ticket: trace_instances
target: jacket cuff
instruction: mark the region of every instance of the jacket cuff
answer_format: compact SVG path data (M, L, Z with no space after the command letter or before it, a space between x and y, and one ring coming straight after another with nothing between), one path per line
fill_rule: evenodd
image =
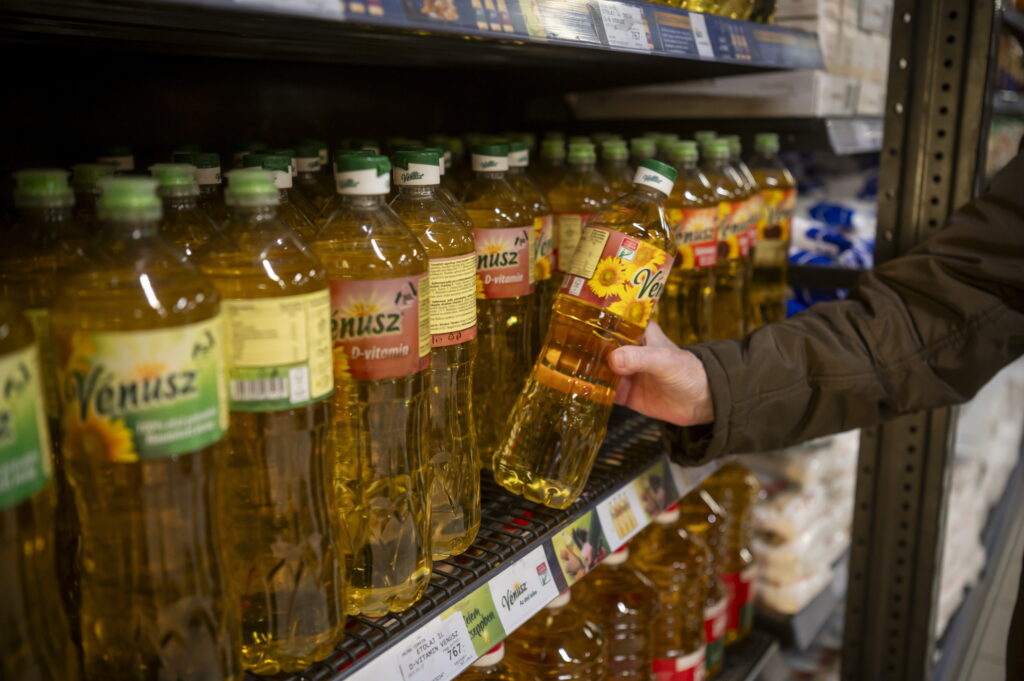
M729 429L732 413L732 401L728 378L724 367L707 343L685 348L700 358L706 372L713 406L714 422L706 425L683 427L666 424L666 432L671 444L671 457L676 463L686 466L697 466L728 453Z

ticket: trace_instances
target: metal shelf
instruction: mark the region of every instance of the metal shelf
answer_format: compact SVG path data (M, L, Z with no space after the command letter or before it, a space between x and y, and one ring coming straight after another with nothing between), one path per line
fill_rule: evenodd
M782 681L790 676L781 657L778 644L770 634L755 629L742 641L727 648L723 669L715 678L719 681Z
M846 551L832 567L833 575L832 582L814 598L798 613L791 615L783 615L765 610L758 609L756 623L758 627L776 636L781 644L802 651L807 650L818 636L829 619L844 600L848 584L849 551Z
M574 528L586 528L595 558L584 574L651 522L653 516L676 501L721 465L717 462L688 470L669 463L666 443L659 423L618 407L583 496L568 510L555 510L531 503L504 490L485 474L482 492L482 518L479 533L472 547L462 555L434 563L432 579L424 597L409 610L372 620L360 617L349 618L345 638L330 658L293 677L297 681L322 681L346 679L357 681L410 678L410 669L436 668L445 680L455 676L583 576L563 568L557 547L564 547Z

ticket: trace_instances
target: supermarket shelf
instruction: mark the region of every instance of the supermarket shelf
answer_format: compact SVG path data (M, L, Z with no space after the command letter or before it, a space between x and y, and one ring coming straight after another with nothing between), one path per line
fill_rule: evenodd
M776 636L781 644L802 651L808 649L821 632L826 623L845 598L848 582L849 551L846 551L832 567L833 577L832 582L801 611L793 615L783 615L765 610L758 609L756 623L758 627Z
M617 407L583 497L568 509L560 511L533 504L504 491L486 474L482 491L482 520L477 540L465 554L435 563L431 582L423 599L409 610L373 620L358 617L350 618L344 639L331 658L294 677L303 681L407 679L450 679L509 634L651 522L652 515L669 506L719 467L716 462L699 468L685 469L669 463L666 443L659 423ZM575 572L563 566L560 555L574 530L585 529L594 554L593 564Z
M833 290L838 289L851 289L864 271L859 269L808 265L794 265L790 264L788 269L789 283L791 287Z
M483 3L472 0L449 0L442 19L428 14L425 0L153 0L142 4L133 0L7 0L0 11L0 40L74 43L88 47L262 59L279 58L410 67L438 66L539 68L576 72L586 87L586 72L601 66L616 69L633 83L735 74L762 70L821 68L823 61L815 34L706 15L630 0L499 0ZM611 74L606 70L600 82L607 88Z
M728 647L723 668L719 675L715 677L718 681L782 681L789 676L781 657L778 643L770 634L754 629L743 641Z

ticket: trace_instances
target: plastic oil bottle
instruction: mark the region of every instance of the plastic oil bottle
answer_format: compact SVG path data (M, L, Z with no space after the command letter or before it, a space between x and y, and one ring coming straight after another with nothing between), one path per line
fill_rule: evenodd
M317 214L312 203L307 198L303 192L294 189L294 184L298 174L298 161L296 147L282 147L270 149L266 152L271 155L286 156L289 160L289 170L292 177L293 183L292 191L289 192L289 197L291 201L311 222L315 220Z
M673 681L677 679L704 679L706 641L704 625L705 590L705 569L711 559L708 547L694 535L678 526L680 515L678 507L674 505L654 518L654 523L634 541L635 553L632 562L655 584L659 600L657 612L652 625L653 639L653 670L656 681Z
M635 166L639 165L643 160L655 157L656 153L655 139L647 137L635 137L630 140L631 163Z
M505 643L499 643L476 661L465 671L457 677L458 681L528 681L513 664L505 657Z
M508 653L525 678L537 681L603 681L606 677L607 663L606 638L600 627L588 620L588 612L571 602L571 592L567 591L556 598L515 632L506 642Z
M295 146L297 150L302 147L311 147L316 149L318 163L319 169L317 175L318 180L329 197L334 195L334 178L329 149L327 142L321 139L310 138L306 138L299 141Z
M72 166L72 177L71 184L74 191L74 201L73 218L85 234L94 234L98 228L98 221L96 213L96 203L99 196L99 180L103 178L114 174L115 170L111 164L87 163L81 163Z
M741 214L745 219L747 238L747 257L744 308L744 314L746 322L745 333L764 324L758 307L754 306L751 300L751 286L757 242L758 225L763 216L763 205L760 188L752 173L742 158L742 146L738 135L726 135L721 138L729 143L730 157L730 168L734 179L742 185L747 193L746 203Z
M559 282L554 276L552 259L554 252L553 217L551 208L545 195L527 174L529 163L529 148L527 142L515 141L510 144L508 180L513 189L523 198L531 212L533 223L533 262L535 286L535 300L532 341L532 358L537 356L546 333L555 295Z
M76 681L81 675L60 596L61 590L56 571L54 537L56 486L53 481L49 431L45 412L39 352L30 324L8 298L0 301L0 383L4 388L0 393L0 460L4 474L0 489L0 589L4 604L0 617L0 674L3 678L30 681Z
M707 545L711 559L705 567L705 592L704 621L706 644L706 671L708 679L714 676L722 669L724 660L725 638L728 619L728 595L724 583L719 576L717 557L726 541L724 515L722 509L706 490L698 488L683 497L679 504L680 512L680 526Z
M718 243L717 261L714 270L715 283L709 340L743 337L745 330L744 318L745 274L747 266L747 241L746 224L741 218L747 195L728 171L729 148L725 140L711 139L701 148L702 160L700 168L712 186L718 205L717 239Z
M53 328L61 359L63 457L74 494L81 531L81 623L85 678L149 679L162 678L223 680L240 678L237 612L228 593L221 560L214 503L228 420L220 298L214 286L159 233L161 206L154 178L111 177L102 179L98 207L101 229L94 247L104 258L66 280L54 306Z
M670 275L662 301L658 308L660 324L668 337L680 345L694 344L708 338L715 288L714 268L718 253L717 238L718 204L711 184L697 166L698 156L696 142L683 141L675 144L671 150L673 165L680 174L666 203L666 208L673 233L676 255L675 265Z
M660 133L655 139L657 154L658 159L666 163L671 163L671 149L674 144L679 141L679 135L675 133Z
M508 432L494 458L494 479L507 489L530 500L563 509L573 503L584 487L605 432L619 378L607 367L607 353L622 345L639 343L665 285L673 261L671 235L663 205L677 176L672 167L650 158L637 169L634 192L621 197L589 219L556 300L549 333L527 383L511 411Z
M613 197L617 197L631 191L634 171L629 162L629 150L625 141L620 139L612 139L601 142L601 164L600 171L607 183Z
M229 172L226 196L229 214L222 239L209 243L192 258L219 290L224 321L230 413L229 447L220 464L217 493L227 576L234 595L240 598L243 667L261 675L298 671L327 656L341 638L344 615L342 558L335 541L335 511L330 506L331 416L333 381L330 330L330 297L326 272L307 245L277 218L276 207L280 199L271 171L235 170Z
M291 157L286 154L254 153L247 154L243 161L245 168L254 167L272 171L274 175L275 186L279 189L281 196L277 211L278 216L287 226L298 234L307 243L313 240L317 232L317 228L306 213L296 202L297 195L294 191L293 184L294 179L291 170Z
M464 552L476 536L480 521L480 487L479 464L472 410L472 382L477 345L476 276L476 256L473 232L460 223L435 194L440 184L440 150L396 151L392 177L399 190L390 206L418 238L428 258L430 339L429 401L429 451L427 459L432 473L429 493L432 555L437 560Z
M227 209L224 201L222 172L220 158L218 154L210 152L195 152L190 154L188 162L196 167L195 175L199 188L198 204L217 225L223 224L227 218Z
M527 377L533 356L531 343L533 318L535 311L532 260L533 225L531 211L507 180L509 148L507 144L482 144L473 149L472 160L475 176L466 188L462 203L473 220L477 259L478 367L488 367L491 372L484 381L482 371L473 382L473 414L482 466L489 467L494 453L506 431L506 422Z
M650 580L628 563L629 549L624 546L606 558L604 562L573 589L576 601L603 631L605 635L607 652L607 678L623 681L651 681L653 643L651 626L655 617L658 601L657 590Z
M444 179L448 177L446 156L450 156L450 152L445 152L441 147L423 147L422 150L435 152L439 155L440 163L441 183L434 189L434 194L465 228L472 230L472 220L459 199L453 194L449 187L445 186Z
M335 397L334 436L335 457L335 507L342 526L348 577L347 613L374 617L409 608L425 591L431 571L430 525L427 495L428 375L430 352L428 261L425 250L411 230L385 202L390 188L390 163L383 157L339 153L337 184L342 200L312 246L330 276Z
M723 510L723 531L725 539L716 558L722 581L725 585L729 600L726 636L726 646L741 640L750 632L753 622L756 566L749 548L753 533L751 511L759 496L760 486L755 476L746 468L736 463L728 463L706 479L702 486Z
M785 320L788 256L792 221L796 206L797 186L795 179L778 157L779 145L778 135L771 133L762 133L755 137L755 155L750 158L750 169L760 189L763 212L759 221L757 247L754 253L754 266L750 295L752 304L765 324Z
M325 185L321 168L320 146L315 142L299 144L295 148L295 173L293 192L303 197L311 212L308 216L311 220L320 215L325 205L335 194L333 185Z
M537 167L530 172L540 190L550 199L551 192L562 180L566 172L565 160L566 156L565 141L560 138L546 138L542 140L540 151L540 161Z
M198 203L199 187L195 177L195 167L189 164L177 163L164 163L150 166L150 173L159 182L157 192L163 203L163 215L160 222L160 231L166 238L175 243L184 250L187 256L191 257L208 242L219 238L219 230L205 211L200 208Z
M568 272L584 227L591 215L603 209L611 199L611 193L604 179L596 170L596 156L593 145L589 143L570 144L568 168L560 183L548 192L554 218L555 246L555 268L561 274Z

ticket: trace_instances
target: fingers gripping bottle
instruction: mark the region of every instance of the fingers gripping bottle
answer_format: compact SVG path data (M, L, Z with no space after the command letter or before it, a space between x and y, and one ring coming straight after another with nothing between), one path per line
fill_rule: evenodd
M745 294L744 303L745 333L764 324L758 307L754 306L751 300L751 285L758 233L757 227L763 216L763 204L760 188L752 173L742 158L742 146L738 135L727 135L722 137L728 143L730 154L729 165L732 176L746 191L747 197L742 213L742 220L746 226L747 240L747 261L745 271Z
M797 185L795 179L778 157L779 144L778 135L771 133L761 133L755 139L756 154L750 159L750 168L760 189L763 211L758 227L758 244L754 254L754 267L751 292L752 303L765 324L785 320L788 256L792 221L796 206Z
M619 378L606 364L609 351L622 345L639 343L667 280L672 263L670 232L663 204L676 178L675 169L651 158L641 163L636 174L634 191L592 216L583 232L573 262L556 299L551 325L543 348L526 385L510 414L509 430L493 460L495 481L514 493L555 508L565 508L574 502L584 487L604 435Z
M528 681L505 657L505 643L500 643L476 661L464 672L457 677L458 681Z
M163 215L160 222L160 230L162 234L182 248L189 258L207 243L219 237L218 229L206 212L198 206L199 187L195 177L196 168L190 164L176 163L163 163L150 166L150 172L158 182L158 192L163 204Z
M430 443L428 461L432 473L429 493L432 555L435 561L464 552L475 538L480 522L480 490L479 461L472 415L472 382L476 350L476 254L472 231L463 226L434 194L440 182L440 158L438 150L396 151L393 178L399 190L390 206L418 238L427 255L430 287L429 307L431 340L428 402Z
M96 213L96 202L99 196L99 180L115 173L114 165L95 163L82 163L72 166L72 186L75 194L73 217L85 234L95 234L98 228L98 221Z
M728 143L723 140L712 139L703 146L701 169L713 188L718 204L717 240L718 244L717 262L714 267L715 284L709 340L743 337L745 328L744 307L748 241L745 224L742 219L742 208L747 197L742 186L735 181L728 171Z
M568 272L584 226L591 215L604 208L613 197L604 179L596 170L596 157L593 144L588 143L576 143L569 146L569 166L560 183L548 193L554 217L555 263L557 271L561 274Z
M58 349L62 410L63 457L73 491L81 530L81 627L86 679L240 679L237 613L226 590L214 504L228 416L220 298L215 288L158 229L161 210L154 179L141 177L105 177L98 207L101 230L93 249L103 257L64 283L53 310L53 327Z
M705 643L704 613L705 593L704 572L710 559L710 552L705 544L686 530L678 526L679 508L674 505L654 518L654 522L634 543L636 551L632 561L656 586L659 601L652 628L654 642L652 670L656 681L703 681L705 666Z
M308 243L313 240L317 232L317 228L306 214L297 204L295 200L296 196L293 187L294 178L291 171L292 158L287 154L250 153L244 157L243 162L246 168L260 168L274 172L275 186L280 190L280 201L278 205L277 213L282 222Z
M629 163L629 150L625 141L618 139L613 139L601 142L601 158L602 162L600 172L607 182L612 196L617 197L631 191L634 172Z
M717 241L718 203L710 183L697 166L697 150L695 142L678 142L671 150L674 165L680 175L666 204L666 208L673 233L676 255L676 261L659 308L659 322L668 337L679 345L694 344L707 338L710 331L715 282L713 269L717 261Z
M222 297L230 406L230 430L217 490L228 581L239 601L242 623L242 666L260 675L298 671L327 656L341 638L344 615L342 558L336 544L331 496L330 436L333 382L330 331L330 298L326 273L307 245L278 219L275 209L280 199L271 171L231 170L226 194L229 216L222 239L210 243L192 259L213 281Z
M706 644L706 671L708 679L714 676L722 669L724 659L725 637L728 619L728 595L724 584L719 575L716 557L725 541L724 513L708 492L699 488L684 496L679 505L681 514L679 525L708 546L711 560L707 563L704 578L706 588L705 593L704 617Z
M472 160L475 176L466 188L463 203L473 222L477 259L478 367L489 367L490 375L479 373L473 383L473 414L482 466L488 467L506 429L506 423L516 399L526 380L532 360L531 333L534 310L534 293L531 252L533 237L532 217L528 208L506 179L509 149L507 144L482 144L473 149Z
M410 607L425 592L431 568L427 457L428 411L427 395L430 342L427 254L415 235L386 203L391 167L385 156L338 155L339 207L328 220L313 247L331 279L332 332L335 387L335 506L342 526L349 580L347 612L375 617Z
M61 591L56 572L54 536L56 486L52 478L50 439L45 410L38 347L34 340L31 326L9 299L0 300L0 403L0 470L3 474L0 483L0 592L4 605L0 612L0 678L30 681L76 681L81 675L60 596Z
M607 653L605 636L600 627L589 621L585 610L571 602L570 592L566 591L548 604L544 609L529 620L506 641L509 656L527 679L539 681L604 681L607 677Z
M510 146L508 182L525 201L532 215L533 221L533 262L535 285L535 309L533 321L532 358L539 351L546 333L556 290L559 282L553 275L553 220L551 208L544 194L534 183L527 174L527 168L529 164L529 150L526 142L512 142Z
M572 589L577 601L604 632L607 645L607 679L625 681L651 681L653 643L651 626L657 609L658 597L656 589L651 581L627 562L629 551L628 546L623 546L605 559L597 569Z

